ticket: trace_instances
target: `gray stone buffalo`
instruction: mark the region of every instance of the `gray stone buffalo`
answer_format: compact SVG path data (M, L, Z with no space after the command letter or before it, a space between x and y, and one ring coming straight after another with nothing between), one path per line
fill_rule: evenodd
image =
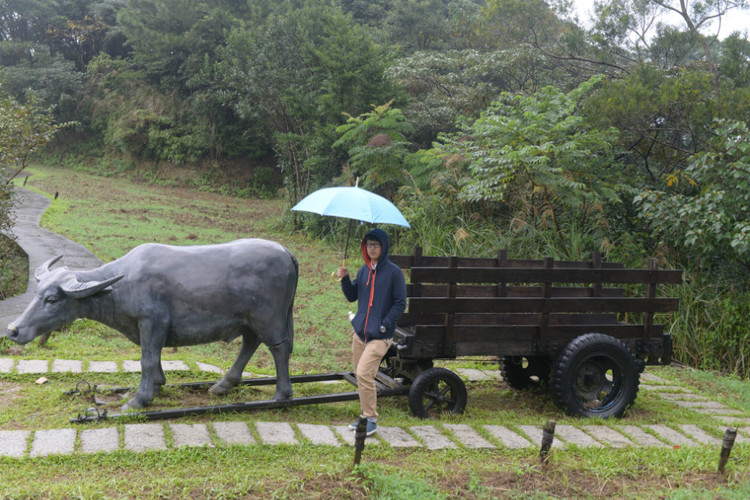
M242 335L242 344L238 357L224 377L209 389L212 394L224 394L240 382L243 370L261 342L268 346L275 363L277 383L274 399L287 399L293 395L289 374L289 360L293 344L293 305L298 279L298 261L283 245L262 239L244 239L223 244L185 247L156 244L142 244L120 258L93 270L74 271L64 267L49 269L61 256L49 260L36 270L37 286L33 299L21 316L8 326L7 337L21 345L81 318L93 319L117 330L141 347L141 381L136 393L122 409L140 408L149 404L166 380L161 365L161 352L163 347L195 345L223 340L228 342Z

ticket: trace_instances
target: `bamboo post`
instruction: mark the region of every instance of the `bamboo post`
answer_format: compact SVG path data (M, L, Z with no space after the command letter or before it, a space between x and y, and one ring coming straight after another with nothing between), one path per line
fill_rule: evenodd
M361 415L358 420L357 425L355 432L355 445L354 468L360 464L362 452L365 446L366 432L367 422L367 418Z
M549 457L549 453L554 439L554 434L555 430L556 422L552 420L548 420L544 428L543 433L540 452L540 460L542 464L546 463Z
M723 475L725 471L725 467L728 460L737 435L737 429L728 428L725 432L722 444L718 469L718 473Z

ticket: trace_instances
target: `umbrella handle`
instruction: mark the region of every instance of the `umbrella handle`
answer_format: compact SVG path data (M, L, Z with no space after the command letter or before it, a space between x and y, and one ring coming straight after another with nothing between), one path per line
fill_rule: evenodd
M331 273L331 281L334 282L339 282L344 278L339 278L336 276L337 272L337 270ZM344 267L348 269L348 260L344 259L342 263L342 267Z

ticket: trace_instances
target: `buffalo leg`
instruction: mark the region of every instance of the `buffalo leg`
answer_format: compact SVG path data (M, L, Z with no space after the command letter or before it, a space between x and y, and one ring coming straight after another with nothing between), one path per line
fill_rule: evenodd
M260 341L255 333L243 334L242 345L238 356L230 369L226 373L223 378L209 389L210 394L222 395L227 393L241 381L243 372L247 364L259 346Z
M141 342L141 380L138 388L135 394L122 409L125 410L132 408L141 408L150 404L160 388L166 381L165 377L161 364L161 353L164 343L164 335L154 334L154 329L158 331L162 329L155 329L152 320L144 320L139 322L139 327Z
M276 392L273 397L273 400L283 400L291 398L293 394L292 386L289 374L289 363L292 343L288 338L281 343L269 346L269 350L271 351L275 365L277 380Z

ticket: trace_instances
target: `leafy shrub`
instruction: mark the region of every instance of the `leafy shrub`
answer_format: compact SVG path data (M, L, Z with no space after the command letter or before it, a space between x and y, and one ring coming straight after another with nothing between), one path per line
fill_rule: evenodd
M12 227L13 221L11 209L13 200L13 184L5 182L6 173L4 168L0 165L0 301L12 295L8 291L12 277L10 270L10 262L15 253L14 250L15 245L12 239L8 236Z
M696 266L706 272L718 273L731 283L744 284L750 271L750 180L750 132L746 123L736 122L719 122L715 130L716 135L709 149L694 156L684 171L676 171L665 176L663 189L646 191L635 198L641 217L652 230L662 247L671 249L690 265Z

